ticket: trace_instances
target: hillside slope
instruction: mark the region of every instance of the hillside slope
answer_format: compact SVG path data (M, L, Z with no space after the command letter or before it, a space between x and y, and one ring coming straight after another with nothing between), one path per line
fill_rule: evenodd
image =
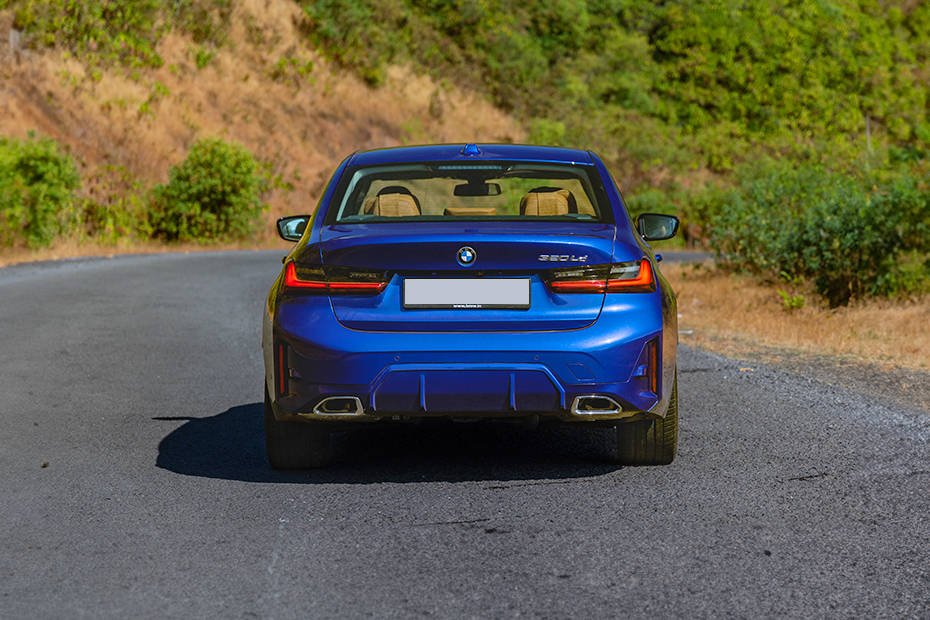
M321 186L341 159L355 150L424 142L516 141L525 135L516 121L477 95L435 81L403 67L391 66L382 85L376 88L319 56L299 33L304 14L291 0L245 0L234 3L223 45L198 44L190 34L175 28L159 39L156 50L163 61L160 67L132 67L94 62L62 48L42 48L13 29L14 11L0 11L0 33L9 34L10 44L0 47L0 136L25 137L30 131L57 139L78 161L83 181L82 192L97 201L117 200L130 191L139 192L167 178L169 168L182 160L195 139L212 136L240 142L260 159L270 164L283 183L269 195L269 220L286 213L313 211Z

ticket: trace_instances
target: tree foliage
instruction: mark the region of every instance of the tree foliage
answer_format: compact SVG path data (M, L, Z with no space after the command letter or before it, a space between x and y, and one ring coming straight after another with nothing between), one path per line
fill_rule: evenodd
M864 147L866 117L877 142L912 147L923 154L930 150L930 130L927 68L930 64L930 3L909 3L903 8L874 0L685 0L661 4L647 0L300 0L308 17L308 31L337 61L356 69L376 84L387 62L410 62L489 93L497 103L528 117L539 117L564 124L563 144L603 149L608 158L620 162L630 152L644 165L676 168L705 167L725 172L760 149L777 154L857 165Z

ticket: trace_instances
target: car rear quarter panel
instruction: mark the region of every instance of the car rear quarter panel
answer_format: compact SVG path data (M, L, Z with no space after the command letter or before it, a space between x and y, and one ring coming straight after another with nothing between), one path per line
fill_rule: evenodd
M618 187L603 163L597 155L591 153L592 161L601 176L617 222L617 232L614 253L614 261L631 259L625 258L633 248L638 248L641 253L649 259L656 277L660 297L663 328L661 345L662 355L662 398L657 409L663 412L666 410L674 381L677 363L678 327L677 299L670 284L661 271L653 249L630 224L631 220Z

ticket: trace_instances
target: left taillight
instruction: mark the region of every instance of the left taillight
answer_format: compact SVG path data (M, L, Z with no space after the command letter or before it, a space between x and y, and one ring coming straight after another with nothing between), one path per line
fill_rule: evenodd
M348 268L299 267L292 261L287 263L285 270L284 284L285 292L305 294L336 294L373 295L382 292L387 285L389 278L389 274L382 271Z
M548 285L552 291L560 293L633 293L654 292L656 287L652 266L646 258L640 260L607 265L562 269L551 272L548 278Z

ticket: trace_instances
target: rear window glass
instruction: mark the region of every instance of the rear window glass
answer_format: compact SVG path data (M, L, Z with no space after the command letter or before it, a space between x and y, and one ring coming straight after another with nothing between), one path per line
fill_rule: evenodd
M515 220L610 221L610 211L603 188L594 170L588 166L524 163L482 162L473 164L460 163L409 164L360 167L347 170L333 199L327 216L327 223L380 222L423 220L427 221L476 220Z

